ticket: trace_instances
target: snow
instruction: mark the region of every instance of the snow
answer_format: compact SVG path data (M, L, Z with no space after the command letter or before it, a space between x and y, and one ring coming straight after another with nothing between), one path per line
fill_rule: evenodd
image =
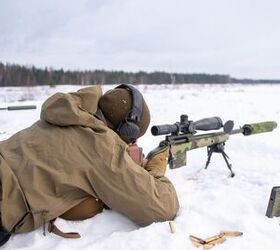
M224 243L215 247L217 249L244 249L248 250L279 249L280 243L280 218L268 219L265 214L272 186L280 186L280 159L279 148L280 134L278 128L274 132L246 137L235 135L231 137L226 146L226 152L230 157L236 175L233 179L228 177L229 172L221 156L214 153L208 170L203 170L206 160L206 148L195 150L188 153L188 163L186 167L167 171L167 175L176 188L181 207L175 221L177 231L174 235L170 233L168 222L156 223L146 227L140 228L128 219L114 211L107 210L93 218L79 222L70 222L59 218L56 223L64 232L71 231L78 232L83 236L79 239L65 239L52 234L43 235L43 228L30 233L13 236L3 249L140 249L196 249L187 237L191 234L203 238L217 234L222 230L238 230L245 234L241 237L229 239ZM244 124L269 120L275 120L279 125L280 101L279 97L280 85L206 85L167 85L139 86L150 108L151 114L151 125L160 124L171 124L179 120L181 114L188 114L190 119L195 120L212 116L219 116L225 121L230 119L235 121L235 129ZM13 111L0 111L0 140L6 139L16 132L29 126L39 118L41 104L51 94L59 91L66 92L78 90L81 86L57 86L56 88L44 87L17 88L9 87L0 88L0 107L35 104L39 108L35 110ZM139 143L147 153L158 145L163 136L153 137L148 130L146 135L140 139ZM116 85L102 87L106 91Z

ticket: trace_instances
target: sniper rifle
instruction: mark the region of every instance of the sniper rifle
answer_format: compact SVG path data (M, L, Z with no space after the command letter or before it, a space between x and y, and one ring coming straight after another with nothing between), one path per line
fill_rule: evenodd
M37 108L36 105L22 105L18 106L14 106L0 107L0 111L4 110L11 111L26 110L35 109ZM5 134L5 132L1 131L0 130L0 134Z
M205 169L209 166L211 158L213 153L220 153L223 157L230 172L230 177L236 176L232 169L232 165L229 160L228 156L225 152L225 143L231 135L240 134L247 136L266 132L270 132L277 127L277 123L273 121L268 121L250 124L246 124L238 129L233 129L234 123L231 119L223 124L223 123L220 117L215 117L205 118L194 122L194 121L189 120L187 115L180 115L180 121L173 124L158 125L151 128L151 132L153 136L166 135L165 140L161 141L158 147L153 150L147 155L147 159L151 158L155 155L169 148L169 153L168 162L171 169L177 168L186 165L186 152L195 149L203 147L207 147L207 159ZM198 130L202 131L217 130L221 129L222 127L224 131L202 134L196 134Z
M36 109L36 105L22 105L20 106L12 106L4 107L0 107L0 110L5 110L9 111L22 110L32 109Z

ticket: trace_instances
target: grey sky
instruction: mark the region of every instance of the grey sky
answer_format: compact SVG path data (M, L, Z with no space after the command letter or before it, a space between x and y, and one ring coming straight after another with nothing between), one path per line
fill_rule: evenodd
M143 70L148 71L161 70L186 73L198 72L229 74L236 77L269 78L280 78L280 27L280 1L274 0L161 0L52 0L45 1L33 0L0 0L0 61L41 66L52 66L56 68L62 67L66 69L108 69L134 71Z

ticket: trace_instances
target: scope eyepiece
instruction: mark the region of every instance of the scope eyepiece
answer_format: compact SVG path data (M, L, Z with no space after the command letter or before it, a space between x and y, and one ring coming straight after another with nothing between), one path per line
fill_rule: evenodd
M180 130L179 129L178 123L176 123L172 125L164 124L166 125L162 125L152 126L151 131L152 135L156 136L158 135L162 135L175 133Z

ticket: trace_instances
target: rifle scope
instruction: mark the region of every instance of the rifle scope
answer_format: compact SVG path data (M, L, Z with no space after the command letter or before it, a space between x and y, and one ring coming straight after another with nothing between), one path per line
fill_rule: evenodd
M223 123L220 117L215 117L205 118L194 122L189 120L187 115L181 115L180 117L180 121L170 125L171 124L160 125L156 125L151 128L151 132L153 136L170 134L177 135L180 133L185 133L185 134L189 133L193 134L196 133L196 130L208 131L209 130L215 130L219 129L223 127Z

